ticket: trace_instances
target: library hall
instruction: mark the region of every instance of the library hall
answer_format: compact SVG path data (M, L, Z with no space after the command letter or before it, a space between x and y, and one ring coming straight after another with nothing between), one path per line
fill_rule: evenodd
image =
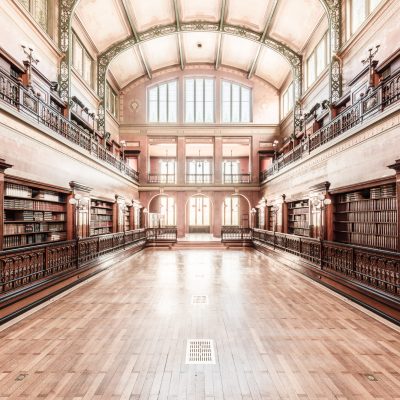
M400 0L0 0L0 400L400 400Z

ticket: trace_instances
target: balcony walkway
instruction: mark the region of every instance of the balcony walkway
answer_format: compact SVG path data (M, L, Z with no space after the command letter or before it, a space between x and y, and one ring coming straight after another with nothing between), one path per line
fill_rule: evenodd
M0 330L0 399L23 399L224 399L398 399L400 391L400 352L399 329L370 315L332 292L253 250L200 250L174 251L149 249L130 258L14 324ZM210 365L186 365L185 358L187 339L210 339L214 341L216 362ZM207 296L205 304L194 303L191 296Z

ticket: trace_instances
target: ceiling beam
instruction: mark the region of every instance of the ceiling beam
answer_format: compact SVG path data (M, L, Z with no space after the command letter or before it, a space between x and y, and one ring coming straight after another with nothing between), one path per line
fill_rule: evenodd
M260 39L260 45L259 45L254 59L248 73L248 79L252 78L257 68L262 48L262 44L267 36L272 25L272 23L275 17L277 8L279 1L280 0L274 0L274 2L272 6L271 11L264 27L263 33Z
M129 12L128 7L126 3L126 0L121 0L123 12L126 19L128 21L131 32L131 34L135 39L136 42L139 42L140 40L139 36L133 21ZM137 54L141 63L142 67L150 80L152 79L152 74L151 69L147 61L141 48L140 44L138 44L137 47Z
M226 0L222 0L221 3L220 15L219 30L219 35L216 54L215 69L218 70L220 66L221 62L222 54L222 43L223 33L225 21Z
M175 13L177 34L178 44L178 48L180 60L180 64L181 70L184 70L185 66L184 56L184 52L181 34L180 31L181 30L180 25L180 18L178 4L178 0L173 0L174 9Z

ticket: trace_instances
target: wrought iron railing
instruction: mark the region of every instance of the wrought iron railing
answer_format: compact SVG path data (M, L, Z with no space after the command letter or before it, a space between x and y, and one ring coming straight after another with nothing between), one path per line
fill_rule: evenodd
M224 174L223 177L223 182L226 184L246 184L251 183L251 174Z
M213 175L211 174L187 174L186 177L186 183L193 184L209 184L213 183Z
M139 177L139 173L127 165L126 162L117 157L106 149L102 144L98 142L94 135L75 124L67 119L56 110L47 104L23 86L20 82L9 76L5 72L0 69L0 99L10 105L29 118L50 129L71 142L88 152L94 157L103 161L111 165L122 173L128 176L138 183Z
M146 231L146 236L147 242L158 243L168 242L169 243L176 243L177 241L177 228L175 227L166 227L162 228L148 228Z
M384 81L376 88L345 110L323 127L303 140L289 152L278 157L267 170L260 172L260 183L264 182L270 177L274 175L285 167L297 161L356 126L359 125L372 116L382 111L387 107L399 101L400 99L400 70L391 77Z
M256 246L276 248L298 256L310 262L319 268L335 275L341 276L396 296L400 296L400 253L326 241L286 234L256 229L253 229L253 242Z
M33 282L52 276L74 270L78 270L88 263L97 259L104 254L109 253L125 248L130 248L134 246L144 246L146 239L146 230L138 230L86 238L77 240L59 242L43 245L32 246L19 249L8 250L0 252L0 294L25 286Z
M161 174L149 173L148 176L148 183L163 184L175 184L176 182L176 175L174 174Z
M252 238L252 229L250 228L244 228L236 226L223 226L221 229L221 241L222 243L231 242L251 242Z

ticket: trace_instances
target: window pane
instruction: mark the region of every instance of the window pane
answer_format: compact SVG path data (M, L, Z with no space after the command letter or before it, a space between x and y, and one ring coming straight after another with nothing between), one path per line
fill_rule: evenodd
M242 87L241 90L241 122L250 122L250 89Z
M47 0L33 0L33 16L34 18L43 29L47 31L47 22L48 18L47 14L48 12L47 8L48 8Z
M365 19L367 14L366 5L366 1L368 0L352 0L351 3L351 30L353 34L362 23Z
M325 35L322 41L319 43L316 49L317 64L317 68L316 75L319 76L322 72L324 69L326 65L326 46Z
M195 108L196 108L195 112L196 114L195 121L198 122L203 122L204 120L204 110L203 106L204 98L204 80L202 79L196 79L195 82L195 91L196 103Z
M175 80L174 82L170 82L168 85L168 122L172 123L177 122L177 83Z
M163 84L159 86L159 122L167 122L167 84Z
M73 46L73 65L77 72L81 75L82 75L83 69L83 48L77 38L74 35Z
M308 58L307 63L307 78L308 86L310 86L315 80L315 53L311 53L313 54Z
M194 121L194 80L192 79L187 79L185 83L185 121L189 123L193 123Z
M214 80L212 79L206 79L205 82L204 94L205 106L205 113L204 122L209 123L215 122L214 121Z
M240 87L237 85L232 84L232 122L236 123L241 121L240 120Z
M231 84L228 82L223 81L222 84L222 122L227 123L231 121L230 109L231 111Z
M158 89L156 86L155 88L151 88L148 93L149 93L149 114L148 119L149 117L149 122L157 122L158 120Z
M287 106L288 107L287 112L291 111L293 108L294 98L293 87L293 83L291 83L287 90L288 103Z
M89 55L85 52L84 53L84 70L83 77L86 82L91 86L92 84L92 60Z
M381 1L382 0L370 0L370 10L368 11L372 12Z

